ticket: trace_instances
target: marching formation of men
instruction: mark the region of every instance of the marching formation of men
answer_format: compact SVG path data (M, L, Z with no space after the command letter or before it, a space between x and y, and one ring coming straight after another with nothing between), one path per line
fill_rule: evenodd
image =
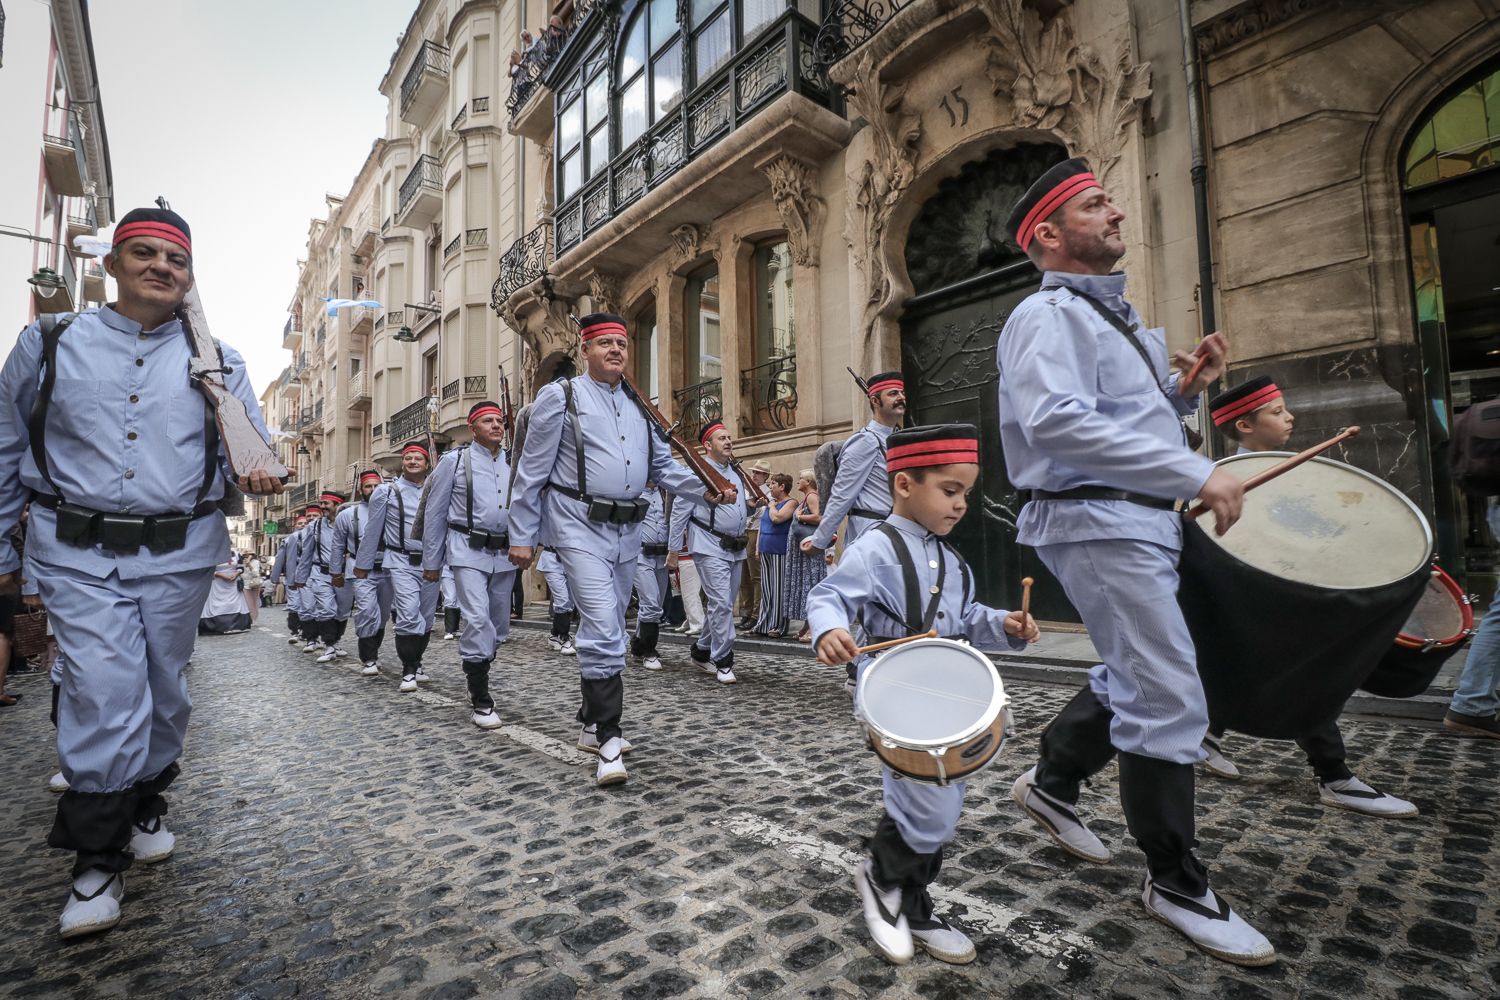
M1195 850L1194 767L1234 778L1198 678L1193 642L1175 598L1183 531L1178 502L1198 498L1213 512L1220 535L1240 516L1242 484L1189 447L1180 421L1226 368L1228 342L1218 333L1169 359L1163 331L1146 329L1125 297L1119 210L1081 159L1051 167L1013 209L1010 235L1043 273L1041 288L1010 313L997 350L1000 437L1008 479L1030 495L1016 526L1080 612L1102 661L1042 734L1037 761L1010 788L1018 808L1070 855L1100 865L1112 857L1079 808L1084 783L1115 760L1126 826L1146 856L1140 898L1145 911L1218 959L1252 967L1275 961L1274 947L1215 891ZM677 461L669 432L628 379L630 341L622 318L601 312L579 320L583 373L542 387L513 446L507 406L483 400L468 410L469 442L436 457L431 439L404 444L397 477L362 470L351 498L331 489L301 511L277 554L269 581L287 583L290 641L334 663L353 616L361 674L378 677L387 623L392 621L400 694L420 689L440 591L445 587L445 637L455 636L474 727L498 729L507 710L490 689L497 650L508 640L519 573L535 565L551 591L551 649L577 658L579 749L595 755L598 787L627 782L624 673L628 656L656 672L672 567L693 566L707 600L706 619L687 657L723 685L735 685L735 610L758 489L739 469L729 428L713 421L701 430L702 465ZM121 286L118 304L27 328L0 376L0 534L13 527L30 498L33 522L24 571L52 612L62 656L56 716L63 791L49 843L76 855L59 929L68 938L118 923L127 868L172 854L164 793L177 774L191 704L183 671L214 566L228 545L220 503L229 481L247 493L279 492L282 483L262 470L232 477L205 400L181 389L193 352L175 312L193 281L187 223L168 210L136 210L123 218L106 264ZM864 645L929 633L987 648L1021 649L1039 634L1028 612L991 609L975 599L969 564L943 540L965 514L979 471L983 430L966 424L903 428L908 396L901 372L880 372L862 384L872 417L842 445L821 521L802 551L829 550L843 527L843 560L807 597L812 641L821 663L844 666L853 693L876 661ZM964 781L927 785L884 767L880 818L854 879L875 950L898 965L920 952L955 965L975 960L975 944L936 909L930 892L963 811ZM1380 816L1413 815L1415 806L1366 786L1347 769L1336 723L1301 738L1328 804ZM1272 385L1255 383L1213 401L1214 421L1247 446L1281 447L1292 424ZM229 390L258 414L240 355L220 344ZM18 582L18 560L0 545L0 586ZM633 593L638 607L633 635L625 625Z

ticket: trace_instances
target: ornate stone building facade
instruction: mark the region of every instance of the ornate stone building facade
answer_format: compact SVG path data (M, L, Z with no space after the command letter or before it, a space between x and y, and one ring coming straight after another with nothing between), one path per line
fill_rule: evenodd
M1475 162L1469 181L1496 191L1492 139L1500 127L1495 90L1478 89L1480 136L1455 140L1429 121L1445 98L1471 89L1500 53L1500 15L1493 0L1250 0L909 0L905 2L751 0L600 0L559 6L560 29L524 61L508 104L510 130L528 142L526 232L502 253L492 306L524 340L529 389L575 364L570 315L605 308L624 313L633 329L637 382L689 428L721 416L737 434L740 453L795 473L821 441L845 435L866 416L846 369L905 368L916 419L971 419L985 429L987 460L977 514L961 524L959 542L982 560L986 596L1004 602L1035 565L1012 541L1018 498L1006 480L995 427L994 343L1009 311L1039 280L1002 227L1012 201L1046 166L1067 155L1088 156L1125 212L1131 299L1174 346L1189 347L1210 320L1234 342L1232 382L1265 371L1278 377L1301 415L1296 444L1355 420L1368 426L1345 457L1396 482L1436 518L1451 562L1465 528L1457 500L1442 491L1443 435L1459 399L1422 359L1445 334L1435 325L1421 336L1410 241L1414 195L1405 157L1427 121L1433 158L1451 165L1457 141ZM1200 231L1193 179L1204 178ZM1054 591L1044 611L1069 615Z

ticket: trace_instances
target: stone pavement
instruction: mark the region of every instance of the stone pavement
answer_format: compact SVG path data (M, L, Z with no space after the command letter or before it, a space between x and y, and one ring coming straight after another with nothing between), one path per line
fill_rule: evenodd
M970 788L968 808L935 895L978 942L979 961L958 969L921 956L906 968L889 967L868 948L849 869L879 813L878 774L849 717L840 674L801 658L739 656L740 685L723 689L674 650L661 674L627 671L627 731L636 744L627 786L594 789L591 759L575 751L576 661L547 652L540 632L518 630L498 665L495 692L507 729L482 733L467 722L455 644L434 640L428 662L437 679L416 695L398 695L392 673L364 680L348 665L322 667L284 642L282 610L271 609L249 635L201 639L190 679L196 706L181 778L170 793L178 851L167 863L129 872L124 923L106 935L63 945L54 929L66 886L67 858L44 845L55 802L44 783L55 767L44 677L18 678L25 701L0 715L8 835L0 843L6 890L0 909L0 995L75 997L919 997L1457 998L1500 995L1500 893L1487 884L1500 867L1500 743L1457 739L1426 724L1346 719L1352 759L1362 774L1421 805L1419 819L1378 821L1324 808L1294 746L1235 737L1230 746L1250 780L1199 783L1200 839L1217 887L1275 942L1283 960L1267 970L1241 970L1200 955L1167 928L1143 918L1138 898L1142 858L1128 840L1116 802L1113 768L1085 793L1084 808L1116 857L1108 867L1075 862L1040 837L1009 800L1009 781L1032 761L1040 729L1073 689L1021 680L1010 685L1022 734Z

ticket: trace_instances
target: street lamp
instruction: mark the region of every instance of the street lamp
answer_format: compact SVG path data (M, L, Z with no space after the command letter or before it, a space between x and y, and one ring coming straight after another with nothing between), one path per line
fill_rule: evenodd
M50 299L60 290L66 287L64 281L56 271L50 268L43 267L38 269L32 278L28 279L28 283L32 285L37 294L44 299Z

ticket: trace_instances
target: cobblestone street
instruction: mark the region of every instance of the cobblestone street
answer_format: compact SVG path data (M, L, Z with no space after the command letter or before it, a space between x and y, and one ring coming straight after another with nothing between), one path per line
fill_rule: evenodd
M123 923L111 933L64 945L55 932L69 861L44 845L56 803L45 782L56 767L45 677L16 678L24 702L0 716L8 796L0 992L10 996L153 997L989 997L1462 998L1500 995L1500 891L1489 884L1500 865L1500 745L1393 720L1345 720L1352 765L1365 778L1420 805L1418 819L1378 821L1324 808L1294 745L1231 737L1229 748L1249 777L1237 785L1199 778L1199 836L1217 888L1274 941L1282 960L1267 970L1242 970L1208 958L1144 915L1138 898L1143 859L1126 837L1110 768L1081 803L1116 859L1105 867L1076 862L1045 840L1009 799L1010 781L1032 761L1041 728L1073 689L1019 681L1010 684L1021 735L971 787L964 821L935 896L977 940L979 961L958 969L920 955L903 969L887 965L869 948L849 872L879 812L878 769L859 745L838 672L799 658L740 655L738 686L723 689L670 646L664 672L627 671L625 729L634 744L628 785L596 790L591 758L575 750L576 661L547 651L540 631L517 629L496 666L494 691L506 728L486 733L469 724L455 643L433 641L427 662L435 680L413 696L397 694L389 639L380 678L360 678L350 659L325 667L285 643L282 609L270 609L249 635L200 639L190 679L196 705L181 777L169 795L178 851L168 862L128 873Z

